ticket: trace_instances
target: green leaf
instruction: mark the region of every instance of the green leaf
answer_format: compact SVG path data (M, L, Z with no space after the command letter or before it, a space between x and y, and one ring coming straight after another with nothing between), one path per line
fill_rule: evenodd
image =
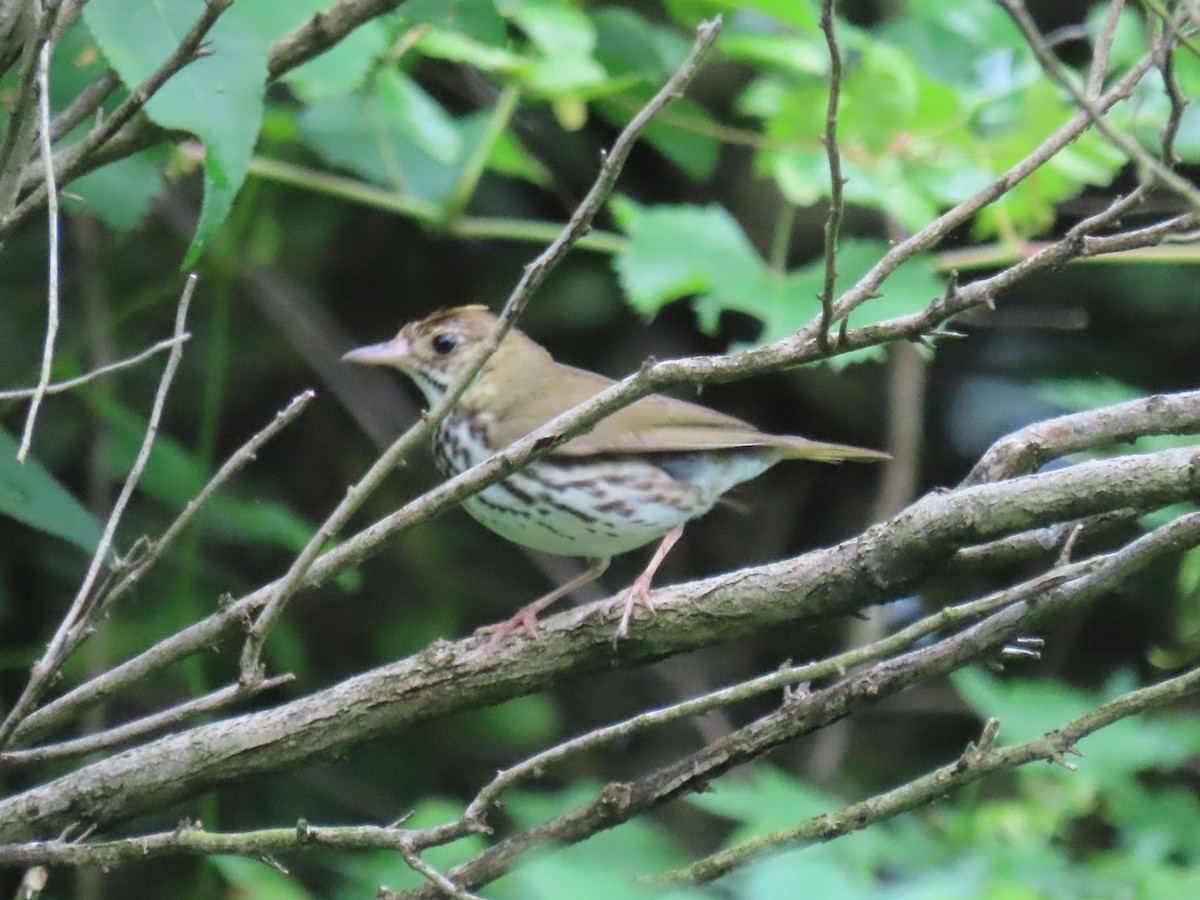
M16 461L18 442L4 430L0 428L0 513L45 533L61 538L89 553L95 550L102 532L102 527L92 514L68 491L33 457L28 457L23 464Z
M924 72L967 93L974 92L996 94L1027 83L1038 74L1037 65L1027 45L1009 16L993 0L959 0L951 5L940 0L908 0L904 15L891 17L883 24L882 36L907 50Z
M436 157L413 138L418 128L411 120L412 106L393 103L395 90L389 87L387 102L375 91L330 97L304 108L299 119L299 132L306 143L329 163L350 170L375 183L402 189L435 206L447 200L478 143L485 138L491 112L484 110L455 121L439 113L418 127L424 130L421 140L432 149L437 149L442 158ZM543 184L550 176L543 166L527 154L516 139L506 134L496 141L488 158L489 167L501 173Z
M151 200L159 193L162 185L162 174L169 155L166 147L151 148L105 165L73 182L70 189L72 197L79 197L83 206L108 226L117 231L130 231L141 222L149 208ZM74 204L78 202L72 198L69 203Z
M828 49L822 36L816 34L804 36L781 34L748 33L724 36L719 45L724 55L757 67L776 67L798 74L817 76L824 76L829 70L830 65Z
M636 75L657 86L672 73L687 55L689 44L677 31L653 24L631 10L623 8L609 8L597 12L592 19L596 34L595 58L611 76Z
M388 48L389 32L378 19L373 19L354 30L335 45L318 56L284 75L283 80L293 88L300 97L309 102L313 102L359 89L376 64L376 58Z
M408 22L425 24L460 33L469 37L488 44L502 46L507 39L504 21L497 10L493 0L407 0L399 10L399 14Z
M528 181L541 187L548 187L553 181L553 176L549 169L527 151L516 135L507 130L498 136L492 148L487 161L488 168L500 174ZM479 117L481 122L486 123L486 113ZM470 130L471 126L467 125L464 131Z
M532 62L520 54L482 42L456 32L429 27L418 39L415 47L425 56L454 62L467 63L487 72L524 77L532 70Z
M613 213L630 238L628 247L614 260L623 287L632 306L649 317L672 300L695 295L692 303L703 329L715 332L722 312L737 311L758 318L764 326L758 342L776 341L804 327L820 310L818 298L825 276L823 259L783 274L768 268L731 215L721 207L668 206L640 207L625 198L613 200ZM918 257L906 263L883 284L881 297L868 301L851 315L851 326L868 325L921 310L945 289L928 260ZM838 254L835 296L863 276L888 249L884 242L845 239ZM834 357L828 363L839 367L853 361L883 357L883 347L871 347Z
M837 809L843 804L840 799L810 786L773 766L757 765L748 770L748 777L737 781L723 780L705 793L687 795L688 802L710 813L738 822L739 826L728 839L732 843L743 841L755 835L791 826L807 818Z
M666 205L643 207L619 196L612 201L613 214L630 239L629 247L617 256L615 262L622 286L634 308L649 318L670 301L694 294L737 288L760 277L763 264L738 224L724 208L717 205L704 206ZM703 324L710 328L716 324L713 320Z
M381 111L395 127L419 149L441 164L448 164L458 159L462 150L460 137L451 117L411 79L397 71L383 71L377 79L375 96L379 100Z
M526 82L529 89L547 98L559 98L578 102L584 89L601 87L607 80L607 72L592 56L597 40L596 31L590 19L581 11L554 3L525 1L514 12L512 19L527 35L536 51Z
M590 19L583 12L560 4L535 0L526 0L518 6L513 15L513 20L540 50L546 54L581 56L590 55L596 43L596 31Z
M1142 391L1124 382L1112 378L1096 377L1084 379L1043 379L1037 382L1036 391L1038 396L1050 402L1075 411L1087 410L1137 399L1144 395Z
M752 10L772 17L782 24L789 25L801 31L815 30L817 26L816 4L786 0L668 0L667 7L676 18L692 26L701 19L710 18L717 13L722 13L735 21L728 28L736 27L736 20L739 15Z
M269 35L259 33L251 13L254 2L236 4L217 21L206 42L211 52L177 72L147 103L146 112L157 124L194 133L205 145L204 194L199 221L183 266L191 267L226 216L243 181L262 120ZM84 18L106 57L129 87L138 84L150 75L178 44L200 13L200 4L186 0L161 0L151 4L140 0L93 0L84 7Z
M215 855L207 858L238 896L252 897L256 900L308 900L312 897L295 878L285 874L277 868L259 860L239 856Z

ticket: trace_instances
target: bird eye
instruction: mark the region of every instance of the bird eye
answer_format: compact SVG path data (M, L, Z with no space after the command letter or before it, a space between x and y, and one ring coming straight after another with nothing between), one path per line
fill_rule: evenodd
M447 332L443 332L436 335L432 338L431 345L434 351L439 355L444 356L450 353L459 343L459 338L454 334Z

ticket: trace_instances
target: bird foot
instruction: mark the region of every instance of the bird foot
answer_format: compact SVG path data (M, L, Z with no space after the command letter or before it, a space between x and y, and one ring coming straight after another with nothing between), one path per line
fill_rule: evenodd
M627 590L617 595L602 606L604 615L611 613L618 605L624 605L615 635L618 639L627 635L634 608L639 605L643 606L652 614L656 613L656 608L650 597L649 589L650 585L650 579L639 576Z
M521 609L511 618L499 623L479 627L474 633L477 637L491 634L491 638L483 648L484 653L490 653L507 635L520 628L524 629L528 636L535 638L539 636L540 624L537 618L537 610L532 604Z

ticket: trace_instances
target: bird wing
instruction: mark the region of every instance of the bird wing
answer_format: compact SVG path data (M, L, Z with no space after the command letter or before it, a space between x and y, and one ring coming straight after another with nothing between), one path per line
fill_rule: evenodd
M769 446L780 451L783 458L808 459L833 462L843 460L877 461L889 458L887 454L844 445L828 444L799 437L767 434L740 419L694 403L654 393L603 419L588 432L553 450L553 454L573 457L617 453L659 453ZM552 371L541 370L540 376L550 376L549 383L523 385L524 390L504 392L511 397L537 398L532 402L506 404L493 424L492 438L504 447L615 383L605 376L557 363Z

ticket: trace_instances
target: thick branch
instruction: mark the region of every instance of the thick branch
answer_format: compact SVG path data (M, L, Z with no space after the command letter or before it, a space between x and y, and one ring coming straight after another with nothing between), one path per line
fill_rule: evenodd
M457 884L475 888L504 874L518 857L538 847L576 842L680 796L703 789L711 779L787 741L822 728L859 707L895 693L913 683L946 674L990 648L995 648L1028 624L1025 611L1034 611L1034 618L1061 612L1105 594L1135 570L1166 554L1175 553L1200 541L1200 514L1183 517L1134 543L1121 555L1111 557L1093 571L1003 609L977 625L934 644L845 677L826 688L787 698L780 709L688 756L631 782L607 784L594 800L504 840L446 873ZM437 895L425 887L397 893L381 889L380 900L436 900ZM1094 719L1102 724L1115 720L1110 710Z
M1038 422L1007 435L992 445L963 481L964 486L996 481L1035 470L1048 461L1069 454L1113 443L1129 442L1148 435L1188 435L1200 433L1200 390L1168 395L1156 395L1127 402Z
M277 708L195 728L99 762L0 803L0 840L24 839L35 834L52 834L78 819L104 824L164 806L238 778L294 768L340 755L353 746L422 721L532 692L567 677L655 660L674 653L767 630L845 614L898 595L956 549L1047 524L1118 508L1167 504L1200 497L1200 448L1187 448L1085 463L1060 470L924 497L897 516L840 545L786 561L658 591L654 597L660 613L639 623L614 651L610 624L591 606L550 618L533 654L527 639L511 639L488 655L480 654L481 640L439 641L414 657L372 671Z

